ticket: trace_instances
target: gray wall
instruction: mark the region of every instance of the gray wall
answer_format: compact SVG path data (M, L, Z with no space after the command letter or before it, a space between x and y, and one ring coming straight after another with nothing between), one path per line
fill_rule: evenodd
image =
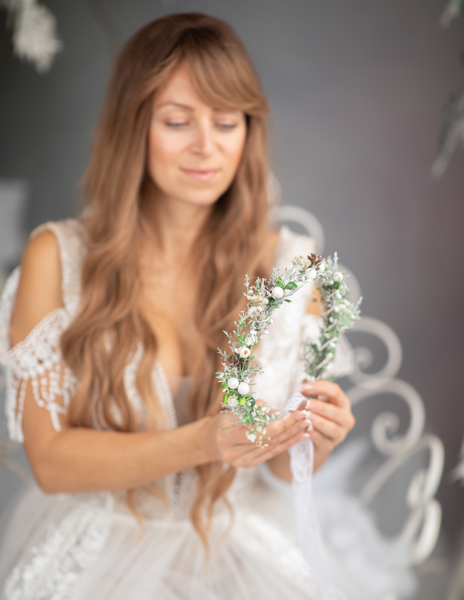
M464 524L464 491L446 476L456 462L464 427L464 395L462 391L464 277L462 263L464 256L464 152L459 151L442 180L434 183L428 173L435 157L441 109L451 91L462 89L463 73L458 57L464 48L464 20L456 21L448 31L439 30L438 21L445 3L440 0L352 0L348 2L328 0L164 0L107 0L106 6L125 39L144 23L168 12L202 11L221 17L233 25L246 44L257 67L272 106L271 147L274 169L283 187L283 202L307 207L321 220L327 235L326 253L338 250L343 262L357 275L364 292L363 312L386 322L400 335L405 355L400 377L414 385L426 401L427 429L444 439L447 454L444 478L438 497L444 507L444 529L452 543ZM45 1L57 17L64 48L49 74L39 76L30 66L10 57L0 63L0 178L26 178L30 191L23 225L28 231L47 219L57 219L75 212L74 195L88 158L93 129L108 76L110 56L107 40L84 0L69 2Z

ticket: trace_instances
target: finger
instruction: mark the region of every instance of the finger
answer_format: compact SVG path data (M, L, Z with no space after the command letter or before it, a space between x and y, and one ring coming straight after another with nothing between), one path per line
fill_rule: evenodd
M316 455L317 454L326 454L331 452L335 448L337 444L332 440L328 438L319 432L314 430L310 433L310 437L313 442Z
M271 445L266 450L267 455L266 460L268 460L273 457L287 450L294 445L302 441L308 440L310 437L310 430L312 430L312 426L311 424L310 429L302 431L298 431L293 435L282 441Z
M234 446L234 452L239 454L236 456L242 456L244 460L248 460L252 457L262 456L264 451L268 454L270 451L274 455L279 452L274 449L279 448L285 448L297 436L302 435L301 439L305 439L305 435L308 431L308 428L312 429L312 425L309 420L302 419L295 422L290 426L282 430L278 433L271 437L268 430L263 431L262 447L258 447L252 442L248 442L248 445L238 445Z
M319 380L318 381L306 382L302 382L302 393L311 396L326 396L329 402L335 404L341 408L348 408L352 406L349 399L337 383Z
M268 431L263 432L262 447L257 447L255 443L249 441L247 445L235 445L231 451L237 460L250 462L249 461L264 455L270 457L270 453L274 456L287 447L296 442L293 441L296 437L300 441L307 438L308 428L312 429L312 425L309 420L300 419L271 438Z
M309 409L310 401L311 400L307 400L303 402L299 405L299 406L297 410L302 411Z
M295 422L294 422L292 426L274 435L270 436L270 440L269 444L277 445L283 443L288 439L300 432L306 432L313 427L308 414L306 411L302 411L302 416L306 417Z
M340 426L349 430L353 428L355 421L350 409L343 409L333 404L315 399L308 400L310 408L309 417L310 419L312 415L318 415L334 422Z
M305 419L307 415L302 411L291 411L283 416L283 417L274 421L266 427L267 433L268 436L273 437L291 428L296 423Z
M221 423L226 426L221 427L217 433L217 442L220 447L223 447L222 458L225 462L234 463L230 462L242 456L244 460L248 460L250 453L254 452L263 453L262 449L256 447L255 443L250 441L246 436L248 429L243 426L237 426L237 422L231 424ZM263 433L264 443L268 447L283 443L289 438L301 431L306 432L310 421L303 422L308 413L297 411L293 411L285 415L280 419L268 425Z
M247 436L249 429L239 423L237 419L229 419L227 422L222 424L223 426L218 429L216 433L216 442L219 447L222 448L223 455L229 456L248 452L254 445ZM224 459L228 462L228 459Z
M239 457L233 462L233 466L242 467L250 467L255 466L280 454L293 445L302 441L309 439L309 434L305 432L300 432L289 438L284 442L272 446L264 449L264 450L255 448L253 451L245 455Z
M250 457L256 458L266 452L272 451L273 455L277 454L276 447L282 447L285 449L288 440L301 433L305 434L312 425L307 418L307 411L293 411L286 414L280 419L267 426L263 432L263 447L259 448L245 436L249 429L242 426L236 427L222 428L218 433L219 438L218 443L222 446L227 446L222 453L222 459L226 462L238 466L251 460Z
M318 415L312 414L310 419L311 419L313 426L313 431L311 434L316 431L338 444L345 439L347 431L345 428L341 427L332 421Z

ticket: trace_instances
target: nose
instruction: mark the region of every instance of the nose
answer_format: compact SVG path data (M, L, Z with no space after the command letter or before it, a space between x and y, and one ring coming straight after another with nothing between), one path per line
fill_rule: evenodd
M195 138L192 145L192 151L197 154L203 156L209 156L213 152L214 144L213 136L214 132L211 123L207 122L202 122L197 125L195 132Z

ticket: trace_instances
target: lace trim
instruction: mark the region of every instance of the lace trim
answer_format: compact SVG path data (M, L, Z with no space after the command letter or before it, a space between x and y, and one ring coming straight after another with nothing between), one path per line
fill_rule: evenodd
M27 384L31 381L33 396L39 406L49 411L53 428L58 431L61 429L59 416L66 414L70 399L77 383L72 373L67 367L63 367L59 346L59 339L62 332L69 324L78 307L80 296L80 270L85 248L85 232L80 222L70 219L65 221L45 223L34 231L31 237L45 230L51 231L55 235L59 248L62 276L61 285L65 307L51 312L34 328L24 340L10 350L9 345L12 313L20 276L20 268L16 269L8 279L0 304L0 360L6 368L7 394L5 407L10 438L23 443L22 421Z
M140 419L143 420L143 416L146 415L147 409L146 405L143 401L138 391L136 383L137 374L140 363L143 357L143 343L138 342L136 350L132 359L126 367L123 375L124 387L129 400L134 407L137 414Z
M34 399L39 406L49 411L53 428L57 431L61 430L59 415L66 414L72 395L77 383L72 371L67 367L63 367L59 344L60 334L68 326L70 319L66 311L61 308L51 312L37 325L33 329L26 338L0 357L7 371L7 387L6 410L9 434L12 440L23 442L22 421L25 397L27 386L30 380Z
M20 269L16 268L11 274L7 280L0 301L0 360L3 355L7 353L9 349L10 329L11 319L13 304L19 282L20 274Z
M87 234L81 222L74 219L67 219L67 220L55 222L48 222L40 226L32 232L31 237L36 235L43 231L51 231L55 236L58 244L59 250L62 274L61 286L64 304L67 312L71 315L75 315L77 311L81 294L81 270L82 262L85 252Z
M171 429L176 428L178 424L172 395L167 378L161 363L157 361L155 365L154 376L154 381L167 422L167 427ZM178 472L165 476L165 488L168 501L171 509L170 514L171 519L175 519L178 516L180 508L180 498L183 480L183 471Z

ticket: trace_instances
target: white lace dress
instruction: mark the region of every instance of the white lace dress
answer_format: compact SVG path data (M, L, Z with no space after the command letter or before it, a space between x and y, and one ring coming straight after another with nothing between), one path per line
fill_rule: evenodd
M35 486L31 487L19 502L4 540L0 561L1 599L22 600L245 600L317 599L310 571L305 564L298 547L290 496L267 483L266 473L259 469L239 469L228 495L235 513L229 533L223 536L230 524L228 512L218 508L211 531L211 558L206 563L202 545L189 520L189 510L195 494L196 479L195 470L187 470L167 477L161 481L168 503L148 495L142 501L143 533L120 495L111 493L45 495ZM19 269L12 273L6 285L0 305L0 359L6 369L8 385L6 406L9 432L12 440L23 441L22 416L25 388L30 379L36 403L49 412L53 426L59 430L59 413L65 413L75 385L73 374L67 370L61 373L60 335L77 312L80 295L80 267L85 250L80 223L73 220L45 224L38 230L49 229L57 236L61 256L64 308L53 311L39 323L23 342L10 349L9 338L11 315L19 278ZM256 379L256 395L279 409L294 391L298 390L301 379L300 346L305 322L312 325L305 312L311 289L308 285L275 315L273 327L260 344L259 359L266 373ZM276 266L287 266L295 256L313 252L313 241L283 228L276 256ZM154 383L171 429L179 424L169 383L159 362L153 372ZM141 358L137 354L125 370L126 393L137 408L140 402L134 384L137 361Z

